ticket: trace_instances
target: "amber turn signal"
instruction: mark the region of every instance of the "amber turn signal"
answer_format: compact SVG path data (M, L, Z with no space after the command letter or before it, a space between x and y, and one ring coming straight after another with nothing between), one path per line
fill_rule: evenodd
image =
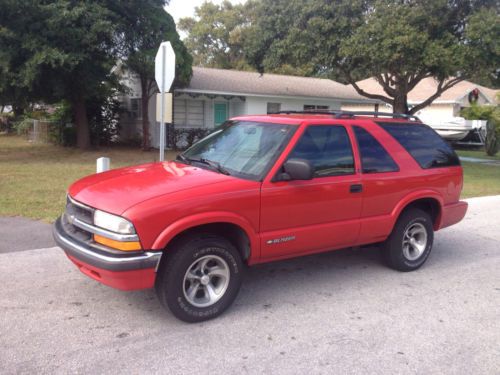
M142 248L140 242L136 241L130 242L124 242L118 241L105 237L95 234L94 235L94 240L95 242L106 246L115 249L125 251L134 251L141 250Z

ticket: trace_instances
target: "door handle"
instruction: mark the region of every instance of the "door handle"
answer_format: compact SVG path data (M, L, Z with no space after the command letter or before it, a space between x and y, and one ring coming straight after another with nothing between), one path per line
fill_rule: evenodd
M361 184L353 184L351 185L350 186L350 192L353 193L358 193L362 192L363 188L363 185Z

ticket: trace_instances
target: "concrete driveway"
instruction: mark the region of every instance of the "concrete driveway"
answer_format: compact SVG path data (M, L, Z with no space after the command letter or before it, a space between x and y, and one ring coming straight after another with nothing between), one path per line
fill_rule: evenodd
M153 373L238 374L242 373L331 374L499 374L500 367L500 197L470 199L470 212L461 224L437 233L433 252L424 267L413 273L399 273L386 268L379 262L377 249L345 250L256 267L249 270L240 294L232 308L220 318L200 324L190 325L179 321L161 308L152 291L124 293L101 285L80 274L57 247L0 254L0 373Z

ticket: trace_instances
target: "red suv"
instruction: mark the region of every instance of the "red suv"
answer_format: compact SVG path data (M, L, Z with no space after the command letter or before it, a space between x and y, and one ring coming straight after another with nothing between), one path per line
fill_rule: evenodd
M416 270L425 262L431 251L435 231L459 222L466 213L467 203L458 200L464 178L457 154L430 128L411 116L345 112L287 112L270 115L237 117L227 122L170 162L160 162L118 169L86 177L74 183L69 189L66 211L54 224L54 236L57 243L84 274L107 285L124 290L131 290L155 287L160 301L182 320L192 322L205 320L219 315L233 302L239 290L244 266L354 246L380 243L384 260L390 267L402 271Z

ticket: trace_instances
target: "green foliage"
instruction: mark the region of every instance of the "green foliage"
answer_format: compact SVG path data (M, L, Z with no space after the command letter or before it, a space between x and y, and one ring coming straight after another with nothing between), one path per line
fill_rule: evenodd
M181 19L177 28L189 34L185 40L187 47L193 56L195 65L228 69L249 70L251 68L245 59L244 50L244 43L247 31L254 20L256 2L251 0L243 4L233 4L226 0L219 4L205 2L200 6L195 8L195 16Z
M26 102L44 101L50 103L66 99L72 103L78 130L79 146L85 148L90 144L88 124L85 114L82 110L85 106L85 102L112 80L111 69L116 60L114 14L107 9L103 1L74 1L62 0L50 1L6 0L2 6L0 45L6 59L2 67L7 74L1 85L3 94L9 96L14 105L25 106ZM76 109L80 109L79 116L76 116Z
M461 116L469 120L487 120L487 134L485 144L485 150L488 156L495 156L500 147L500 106L481 106L474 104L470 107L462 109Z
M119 122L119 117L123 110L121 106L121 102L111 95L108 96L96 97L88 101L88 107L87 111L89 119L90 130L93 141L93 145L98 146L107 146L116 141L120 129Z
M19 118L14 122L13 127L16 133L19 135L27 136L29 132L29 131L33 129L33 119L28 115L24 115Z
M262 0L246 41L247 60L260 71L273 70L286 63L310 75L328 76L352 84L359 94L391 104L396 112L414 113L432 102L445 90L464 79L475 75L478 71L498 74L500 57L498 49L499 34L498 27L498 9L495 1L487 0L458 1L452 0L411 0L407 1L391 0ZM440 83L437 91L421 104L409 109L406 96L423 78L434 77ZM384 95L366 92L356 85L357 80L374 76L384 89Z
M118 17L117 24L121 57L127 67L142 77L146 79L148 84L154 81L154 59L161 41L170 41L176 55L176 77L173 87L182 87L188 85L192 75L192 58L178 34L174 20L162 7L168 2L162 0L110 0L111 8Z
M172 87L182 87L188 84L192 75L192 58L177 33L174 20L163 8L165 1L161 0L131 0L121 1L110 0L115 13L119 15L118 22L118 32L121 57L124 67L137 75L141 86L142 125L143 141L143 149L148 150L150 146L148 109L151 96L158 91L154 76L154 59L161 41L170 41L176 55L176 77Z
M48 117L52 124L52 125L49 129L49 139L51 143L66 146L74 146L76 143L76 131L73 120L71 104L65 100L55 105L55 111Z
M91 143L96 144L106 143L116 135L115 114L118 108L111 98L121 86L113 72L113 68L119 58L129 63L130 68L152 82L154 55L161 40L168 39L172 41L177 55L177 76L176 85L187 85L191 76L191 58L176 33L174 20L163 10L166 0L88 0L57 0L51 1L3 0L0 13L0 105L12 104L16 115L20 115L34 102L55 103L65 99L71 104L72 118L76 128L78 147L87 148Z
M474 48L471 48L468 58L472 63L471 72L471 76L473 81L488 87L500 88L500 73L498 65L500 58L500 18L497 12L486 9L481 9L469 18L467 33L469 41ZM497 65L492 67L489 61L496 62Z

